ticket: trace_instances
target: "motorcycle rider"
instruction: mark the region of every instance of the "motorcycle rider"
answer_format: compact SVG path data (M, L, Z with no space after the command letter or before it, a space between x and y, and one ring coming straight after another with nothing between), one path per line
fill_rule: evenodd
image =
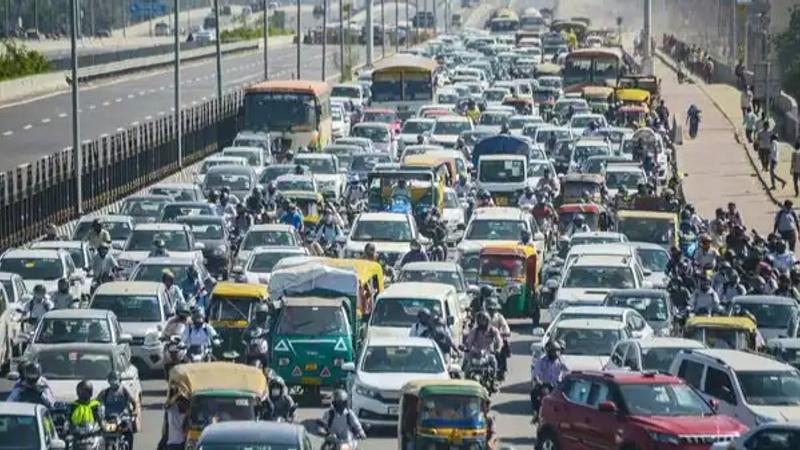
M477 208L490 207L494 207L495 203L489 191L485 189L481 189L478 193L478 201Z
M263 338L266 339L271 328L270 315L269 307L263 303L259 303L254 309L254 314L253 318L244 331L242 336L242 340L246 348L249 344L249 341L253 338L252 333L254 330L258 330ZM269 357L268 352L258 356L260 357L261 367L269 367ZM252 359L255 355L248 355L248 362L253 360Z
M543 171L542 176L538 181L536 187L536 192L544 189L549 188L553 193L558 191L559 187L559 182L557 177L553 176L549 168L545 168Z
M698 288L692 295L690 302L696 314L701 315L711 315L720 310L720 299L716 292L713 290L711 281L707 276L702 276L700 279Z
M222 212L223 216L230 218L235 217L236 213L235 205L231 198L228 186L222 188L219 197L219 205Z
M83 426L91 425L94 430L99 429L104 418L104 408L100 401L93 399L93 386L90 380L84 379L77 384L76 388L77 400L70 405L67 416L68 420L67 422L68 434L72 434Z
M210 352L210 346L218 344L218 335L215 329L209 324L205 322L205 316L203 310L199 308L194 308L191 313L192 323L184 329L182 339L188 348L198 346L202 354L206 354L207 351Z
M409 334L410 337L422 337L427 333L431 326L431 312L429 308L424 307L419 309L417 313L417 320L411 328Z
M285 224L291 225L299 232L303 232L303 216L298 209L296 205L291 202L287 202L284 214L280 217L280 223Z
M190 310L188 306L185 302L179 302L175 307L175 315L167 321L162 332L161 339L163 341L169 342L172 336L177 336L182 337L185 331L190 326ZM164 348L164 369L166 374L168 375L171 368L182 361L172 361L166 347Z
M775 245L775 251L772 255L772 266L779 272L789 272L791 268L800 262L795 256L793 251L789 250L786 242L782 239L778 239Z
M109 231L104 228L98 219L94 219L91 224L91 228L86 238L91 248L98 249L101 244L106 244L110 245L112 241Z
M333 392L332 405L324 414L322 420L328 433L336 437L338 442L348 444L351 450L356 449L357 439L366 439L366 435L361 424L356 415L352 410L348 408L348 393L342 389L337 389Z
M700 237L700 245L696 250L694 256L694 261L697 266L701 268L705 268L709 267L712 269L716 268L717 262L719 258L719 253L713 244L713 240L709 235L704 233Z
M447 248L446 241L448 234L448 230L446 225L442 219L437 208L430 208L424 220L421 231L423 235L431 239L432 242L430 259L445 261L447 258Z
M173 272L170 269L166 268L162 270L162 275L161 280L165 288L167 297L172 308L180 302L184 302L185 299L181 290L175 283L175 277Z
M561 358L562 346L558 341L551 339L545 345L545 354L538 358L534 363L532 369L532 382L533 384L530 396L535 421L538 415L542 397L548 390L558 386L562 379L569 371Z
M576 214L567 228L566 236L571 236L576 233L587 232L592 231L588 224L585 223L585 217L581 214Z
M501 306L497 298L493 298L487 303L486 308L489 315L491 325L499 331L502 338L502 348L498 355L498 378L501 382L504 381L508 366L507 365L508 358L511 356L511 350L509 342L511 335L511 330L505 318L501 312Z
M166 247L166 242L160 238L156 238L152 243L152 247L150 253L149 251L148 257L166 257L170 256L168 251Z
M373 242L368 242L365 246L363 251L362 258L369 261L378 262L378 256L377 252L376 247Z
M522 208L527 207L533 207L536 203L537 200L532 187L526 184L523 194L519 198L518 203L518 207Z
M796 301L800 302L800 291L793 286L790 276L785 274L781 274L778 278L778 287L773 293L773 295L781 296L794 299Z
M692 293L682 284L680 280L676 278L672 278L668 283L667 288L671 301L678 310L685 310L690 304Z
M268 385L268 396L265 407L264 416L264 420L274 421L281 419L286 422L294 422L296 406L292 398L288 393L288 389L282 377L278 376L271 376Z
M503 340L499 330L491 325L491 319L489 315L486 311L480 311L476 316L476 325L468 334L465 339L464 345L469 353L479 353L484 351L488 352L494 373L497 373L497 360L496 355L502 350L503 344ZM469 360L469 358L465 358L465 365Z
M35 326L43 316L50 310L54 309L54 305L46 291L46 287L42 284L36 284L33 290L31 300L27 303L28 322Z
M471 299L470 309L473 315L477 315L480 311L484 311L486 308L486 304L494 298L495 292L494 288L488 285L482 285L477 295L473 296L472 301Z
M322 219L317 227L315 235L315 240L318 242L324 239L328 243L335 244L339 237L343 236L343 232L339 224L335 220L333 208L326 207L323 214Z
M92 257L92 261L90 266L93 277L93 285L99 285L105 282L114 280L120 268L113 256L109 252L110 246L106 243L102 243L97 247L95 255Z
M469 183L465 174L460 174L457 183L454 189L458 198L463 199L469 193L470 187Z
M360 178L358 174L351 174L348 179L345 198L348 203L352 205L357 203L364 199L367 191L365 186L361 182Z
M260 188L257 186L252 189L252 190L250 195L245 199L245 203L248 211L253 215L260 215L264 207L264 200L262 192Z
M79 300L74 297L70 291L70 284L68 279L61 277L57 283L57 291L51 296L51 300L53 303L53 309L68 309L73 307L77 307L76 302Z
M412 239L410 243L410 249L403 257L400 263L401 267L409 263L416 262L425 262L429 261L427 253L422 249L421 243L416 239Z
M63 240L61 236L59 236L57 227L54 223L49 223L45 229L45 234L42 240L45 241L58 241Z
M24 402L41 404L49 410L52 410L55 403L55 398L47 380L41 374L41 367L37 361L20 363L19 371L21 376L7 396L6 401L15 402Z
M139 415L139 409L136 398L132 395L128 389L122 385L119 376L116 372L112 371L107 377L108 387L100 392L96 398L102 405L106 416L113 416L121 417L128 413L131 419L121 423L123 431L123 438L128 444L128 449L133 449L133 422Z
M242 203L240 203L235 206L236 213L232 224L236 234L244 236L254 224L255 222L253 215L248 211Z
M467 110L465 113L466 117L467 117L471 120L473 124L477 124L481 114L481 112L476 103L473 99L469 99L467 105Z
M194 265L190 265L186 271L186 276L180 281L179 288L185 301L192 301L193 298L195 303L205 308L207 297L205 294L205 287L203 283L199 278L199 274L196 267Z

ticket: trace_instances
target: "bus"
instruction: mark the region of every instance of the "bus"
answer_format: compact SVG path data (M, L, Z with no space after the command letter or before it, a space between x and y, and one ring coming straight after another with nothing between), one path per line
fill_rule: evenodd
M290 150L295 151L301 146L316 150L320 150L331 142L332 130L332 123L330 103L331 87L325 82L306 80L273 80L252 85L246 88L244 102L244 131L268 132L273 142L273 151L284 153Z
M436 61L432 59L409 54L397 54L377 63L372 73L371 97L372 107L388 108L396 111L402 121L414 115L418 108L423 105L433 103L435 94L438 65Z
M514 34L520 27L520 20L518 14L514 11L504 7L503 9L497 10L489 20L489 28L492 33L499 34Z
M586 48L572 51L566 56L563 72L564 92L579 92L584 86L606 86L615 87L618 79L621 75L625 75L626 71L622 50L618 48Z

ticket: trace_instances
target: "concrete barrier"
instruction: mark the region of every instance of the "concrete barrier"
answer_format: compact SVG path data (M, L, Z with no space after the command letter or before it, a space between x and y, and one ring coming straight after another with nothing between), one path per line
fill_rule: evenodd
M68 81L63 72L49 73L29 76L0 82L0 103L8 103L23 99L47 94L68 88Z

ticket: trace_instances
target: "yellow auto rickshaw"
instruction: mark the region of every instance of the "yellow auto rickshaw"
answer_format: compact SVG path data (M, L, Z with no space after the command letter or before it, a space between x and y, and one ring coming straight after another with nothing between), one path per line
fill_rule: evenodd
M603 175L599 174L575 173L568 173L563 178L561 184L562 186L559 205L563 204L587 202L602 203L603 192L605 188Z
M615 112L615 122L620 126L625 126L632 127L636 129L646 127L647 119L650 113L648 107L642 104L639 105L631 104L620 106Z
M614 89L610 87L600 86L587 86L582 88L582 96L587 102L593 113L604 114L609 108L614 93Z
M647 90L632 88L623 88L621 89L617 89L615 93L616 99L624 105L644 105L649 106L651 103L651 94Z
M489 417L489 394L478 382L470 380L416 380L406 384L403 388L398 413L398 450L426 450L430 448L446 448L451 450L489 449L495 446L490 442Z
M407 166L396 168L386 168L369 172L367 178L368 210L376 211L412 212L415 216L420 216L430 208L435 207L441 214L444 206L444 192L446 181L440 172L424 167L412 167ZM407 211L407 203L410 199L410 211ZM410 194L411 198L405 198L406 193ZM401 197L398 192L404 192ZM401 188L402 184L406 188Z
M536 300L538 292L538 275L540 267L540 262L535 247L517 244L510 245L492 245L482 248L479 254L480 258L479 279L480 283L494 286L500 293L500 298L503 304L503 314L509 318L530 318L534 308L539 306Z
M291 201L296 205L303 216L303 222L306 227L313 228L318 224L321 216L320 209L324 202L324 198L322 194L308 191L286 191L281 193L283 197Z
M176 366L170 371L166 405L170 406L180 399L187 401L189 406L188 416L187 448L194 448L204 428L213 423L232 421L258 421L262 406L262 400L268 395L267 378L263 371L254 367L227 362L205 362L203 363L183 364Z
M385 281L383 269L380 263L363 259L349 259L323 258L321 262L332 267L347 269L351 270L356 273L359 281L359 289L357 311L357 315L371 314L375 299L384 289L384 285Z
M759 351L764 345L764 341L757 329L757 324L752 318L745 316L695 316L687 319L683 333L685 338L697 340L710 348L742 350Z
M220 282L215 285L210 297L207 320L215 329L223 340L222 345L214 349L215 356L219 359L235 360L245 356L246 352L243 343L242 335L253 315L253 311L256 305L268 302L268 290L266 285L226 282Z
M448 158L442 155L417 154L405 157L402 162L401 167L416 168L427 168L433 170L441 180L442 178L446 186L454 187L457 184L458 172L454 158Z

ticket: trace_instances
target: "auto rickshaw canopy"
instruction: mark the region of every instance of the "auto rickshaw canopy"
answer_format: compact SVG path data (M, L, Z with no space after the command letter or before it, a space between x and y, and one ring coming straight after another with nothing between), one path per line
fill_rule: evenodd
M225 281L216 283L212 291L212 299L214 295L229 298L260 299L266 299L268 296L268 290L267 286L262 284L225 282Z
M729 329L741 330L754 334L757 330L757 325L750 317L736 316L694 316L687 319L685 327L687 330L693 328Z
M431 380L423 380L410 381L404 385L402 390L404 395L414 395L422 398L432 395L461 395L478 397L485 401L489 401L489 395L487 390L478 383L472 380L443 380L439 379Z
M244 393L261 398L267 394L267 378L262 370L251 366L227 362L202 362L204 363L183 364L173 367L169 374L169 386L172 396L167 399L170 404L179 396L189 399L196 394L213 392Z

